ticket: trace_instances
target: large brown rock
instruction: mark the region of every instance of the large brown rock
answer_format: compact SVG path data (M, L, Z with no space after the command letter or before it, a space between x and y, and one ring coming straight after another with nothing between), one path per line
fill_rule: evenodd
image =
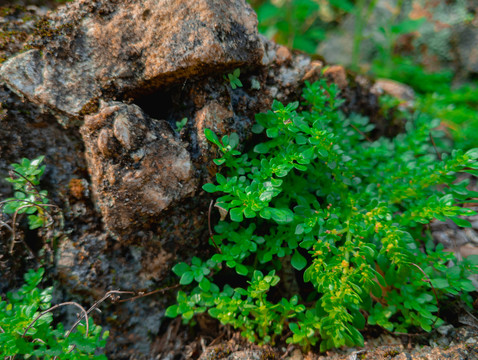
M220 1L214 0L177 1L173 0L140 0L112 1L80 0L62 8L37 25L37 33L41 36L31 44L37 48L18 55L5 62L0 70L0 76L10 88L38 104L45 105L62 115L63 125L69 125L73 119L96 110L99 98L111 98L123 95L134 95L140 92L150 92L168 83L177 82L199 74L203 76L212 73L259 62L264 52L257 31L257 18L250 6L243 0Z

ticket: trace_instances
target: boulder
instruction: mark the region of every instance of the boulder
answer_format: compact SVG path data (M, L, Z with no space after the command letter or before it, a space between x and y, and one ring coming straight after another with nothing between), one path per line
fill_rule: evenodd
M12 89L35 103L46 106L61 116L62 123L67 126L82 115L97 111L99 99L136 95L140 93L152 92L160 87L198 75L205 76L213 72L222 71L259 62L263 53L262 45L257 32L257 19L251 7L243 0L221 2L212 0L184 1L162 0L142 0L110 1L80 0L62 8L37 24L37 38L30 43L33 49L17 55L4 63L0 71L0 78Z

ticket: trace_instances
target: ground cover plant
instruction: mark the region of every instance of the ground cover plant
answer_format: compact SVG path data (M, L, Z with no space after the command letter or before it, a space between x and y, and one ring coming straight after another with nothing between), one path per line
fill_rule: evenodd
M91 318L87 317L88 325L79 321L76 325L67 331L61 323L54 325L51 311L58 306L51 307L52 294L53 288L40 289L39 285L44 274L44 269L36 270L30 270L24 275L25 283L19 290L7 293L6 300L0 299L0 354L6 359L22 358L45 359L95 359L99 360L107 358L103 355L95 355L96 350L105 346L108 332L102 332L102 328L94 324ZM64 303L61 305L75 305L81 308L77 303Z
M343 66L359 72L367 72L374 78L383 78L392 79L411 86L416 92L415 107L442 121L458 148L473 148L476 143L476 134L478 130L478 84L475 79L463 78L455 84L455 72L463 72L462 65L453 63L452 58L456 57L447 47L452 47L450 37L457 36L452 28L460 23L464 26L473 21L475 15L465 1L457 1L449 8L450 14L445 14L437 10L443 7L445 2L423 2L385 1L381 5L375 0L362 0L354 2L347 0L320 1L308 0L283 0L279 1L265 0L250 0L258 15L260 32L277 42L309 53L322 55L319 50L320 43L338 34L345 38L350 38L350 55L342 57ZM420 49L431 58L441 58L444 62L441 68L430 71L425 68L419 51L410 54L412 48ZM353 18L353 35L348 31L343 31L340 26L349 17ZM364 42L368 42L373 52L369 48L367 56L363 51ZM373 13L379 8L381 16Z
M0 209L1 213L6 214L5 221L0 220L0 226L8 228L11 233L11 240L8 252L12 253L16 242L21 241L30 253L32 259L34 256L30 248L24 240L22 236L18 236L17 228L21 223L25 214L29 230L45 230L54 226L56 218L61 219L61 215L56 205L50 203L48 196L48 192L39 188L40 179L45 170L45 166L40 164L43 162L44 156L40 156L32 160L23 158L20 163L11 165L10 176L4 179L13 185L13 197L0 201Z
M476 83L470 82L457 86L453 86L453 72L449 70L431 72L425 70L425 68L408 57L393 56L389 65L385 65L382 61L375 61L372 70L375 77L381 77L395 80L410 86L415 90L416 96L414 107L434 118L440 119L449 132L457 148L473 148L476 143L476 134L478 130L478 87Z
M190 286L177 293L177 303L168 308L166 314L172 317L180 315L187 322L199 313L207 312L213 317L240 330L251 341L274 344L283 336L288 343L295 343L307 348L320 342L320 350L347 345L364 345L360 331L366 324L379 326L393 332L428 331L443 322L439 317L439 302L450 295L461 297L466 304L471 302L470 292L475 290L468 276L477 272L478 259L473 255L460 262L433 241L427 226L431 221L450 219L460 226L471 226L463 217L476 213L462 205L478 194L467 189L468 180L456 181L459 172L476 174L478 149L440 153L431 139L439 135L434 129L439 123L420 113L409 114L405 132L391 139L382 137L372 142L370 133L374 126L364 117L356 114L346 117L339 109L342 103L337 86L321 81L305 86L303 107L297 102L285 105L275 100L269 112L257 115L254 130L260 140L251 152L241 153L237 148L239 140L235 133L220 139L208 128L204 134L218 149L222 156L214 161L222 168L216 175L216 184L205 184L204 190L217 195L216 206L229 215L216 226L212 241L217 253L205 260L194 257L191 264L179 263L172 269L180 278L180 284ZM215 283L223 272L237 285L219 285Z

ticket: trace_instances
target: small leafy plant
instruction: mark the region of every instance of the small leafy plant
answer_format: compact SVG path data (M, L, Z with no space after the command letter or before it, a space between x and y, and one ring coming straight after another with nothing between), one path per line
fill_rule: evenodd
M2 201L3 211L8 214L28 214L29 229L34 229L46 226L49 219L45 206L48 202L48 194L46 190L38 190L37 186L39 185L41 177L45 170L45 166L40 166L45 156L41 156L32 160L23 158L20 164L12 164L13 169L6 181L12 183L14 190L14 197Z
M226 79L226 76L224 76L224 79L229 82L231 87L233 90L237 88L238 87L242 87L243 85L239 78L240 74L240 69L238 68L234 70L233 73L229 73Z
M215 175L217 184L208 183L203 186L204 191L220 194L215 206L229 213L229 220L218 222L211 245L217 246L217 253L205 261L195 257L190 265L181 262L172 269L181 278L180 284L192 286L189 291L178 291L176 304L168 308L166 314L172 317L180 315L188 322L195 314L207 312L213 317L240 330L251 341L273 344L288 332L287 341L307 348L320 342L320 350L347 345L363 345L362 328L367 324L380 326L390 331L406 332L420 328L427 331L443 322L437 315L439 301L449 295L461 296L466 303L471 304L469 292L475 290L468 276L478 270L478 256L471 256L460 262L433 241L429 230L424 225L434 220L452 219L458 226L471 226L463 217L476 213L462 205L478 194L467 189L468 180L456 182L456 173L478 174L478 149L438 155L437 150L430 142L430 133L439 123L422 114L410 114L405 131L392 139L382 137L374 141L367 136L374 128L367 118L356 114L346 117L339 109L342 104L337 86L320 81L306 86L303 93L305 103L294 102L286 105L274 100L271 111L257 115L253 130L262 140L248 154L236 150L240 140L236 134L227 135L220 139L209 129L204 130L206 138L217 146L222 156L213 161L223 169ZM215 285L215 277L222 272L235 276L237 284L243 281L245 286Z
M0 225L9 228L12 234L12 239L10 247L10 253L13 252L14 245L17 238L17 226L23 216L27 215L29 229L47 228L55 223L54 215L59 213L57 206L49 203L47 191L39 189L40 179L45 170L45 166L40 166L45 156L39 156L38 158L31 160L23 158L19 164L12 164L12 169L9 177L5 180L13 184L14 192L14 197L4 200L0 202L0 209L3 213L13 215L9 221L0 221ZM25 243L32 256L31 250Z
M38 288L44 273L44 269L30 270L25 274L25 284L17 291L7 293L7 300L0 299L0 352L5 359L12 359L16 356L24 356L24 358L47 359L95 359L99 360L106 359L105 355L95 355L97 350L105 346L106 340L109 335L108 331L102 332L102 328L94 324L90 317L87 327L84 323L76 325L77 331L70 330L66 331L61 323L54 327L52 313L47 310L57 307L51 307L52 287L42 289ZM63 303L68 306L75 303Z
M176 121L175 126L176 124L176 128L178 132L182 132L181 131L185 126L187 123L188 119L186 117L182 119L180 120L182 121Z

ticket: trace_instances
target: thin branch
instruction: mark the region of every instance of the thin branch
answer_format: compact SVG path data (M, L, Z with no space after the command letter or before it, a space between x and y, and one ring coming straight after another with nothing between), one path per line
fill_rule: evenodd
M176 285L164 288L158 289L155 290L147 293L139 292L137 293L139 294L130 298L118 300L118 303L120 303L134 300L140 298L144 297L160 292L164 292L170 290L171 290L180 286L180 284L176 284Z
M71 333L79 324L84 317L86 321L86 336L88 336L88 317L87 319L88 314L98 307L98 306L108 298L115 294L121 294L132 293L134 292L127 291L111 290L113 291L108 291L102 298L94 303L73 325L67 333L65 339L68 338ZM76 345L72 345L74 346L67 352L70 353L76 348ZM55 355L54 360L58 359Z
M66 337L68 337L71 332L76 328L83 318L83 317L87 316L90 312L97 308L100 304L113 295L118 294L134 294L134 292L128 291L111 290L106 293L102 298L94 303L85 313L85 315L79 318L68 332ZM117 299L113 299L114 302Z
M13 169L10 170L10 175L13 180L12 172L21 177L29 183L35 191L40 197L43 197L40 192L36 185L34 184L26 177L24 175Z
M221 250L216 243L214 239L211 224L211 215L212 207L214 202L212 199L209 206L208 215L208 224L209 234L212 241L218 252L222 254L222 252Z
M41 208L45 211L44 207L57 207L56 205L50 204L38 204L25 200L18 200L20 201L28 203L28 205L24 205L18 208L15 212L13 216L12 223L12 240L9 251L11 253L13 253L14 241L15 243L16 235L16 228L17 216L20 210L31 207L37 207ZM53 219L51 215L47 210L46 212L48 215L50 222L44 226L46 227L50 226L53 222Z
M62 306L71 305L73 305L79 307L84 314L84 315L81 319L84 317L86 318L86 336L88 336L89 329L88 320L88 314L84 308L79 304L75 302L63 302L65 303L58 304L44 311L37 316L28 326L25 330L22 336L22 338L26 336L26 334L30 328L34 325L39 318L48 313Z
M372 142L372 140L363 132L359 129L353 124L350 124L351 127L357 131L360 135L364 136L364 137L368 142Z
M0 221L0 227L5 227L9 229L12 234L13 230L12 227L5 222L1 220Z
M15 238L13 238L14 231L12 227L5 222L0 220L0 227L5 227L9 229L12 235L12 243L11 247L13 248L15 240ZM25 245L25 246L27 250L30 254L31 258L36 258L32 250L24 240L22 237L20 241Z
M429 136L436 153L439 160L442 161L442 157L438 150L435 142L431 132L429 132Z

